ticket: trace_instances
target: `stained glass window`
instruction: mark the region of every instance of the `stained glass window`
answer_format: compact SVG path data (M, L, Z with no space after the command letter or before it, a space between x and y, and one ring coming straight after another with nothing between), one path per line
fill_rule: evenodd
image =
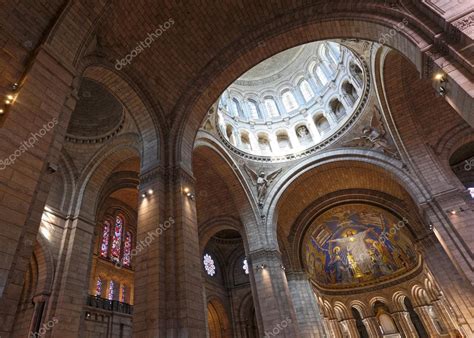
M106 222L105 220L103 228L101 246L100 251L100 255L103 257L107 257L108 255L109 242L110 232L110 224L107 220Z
M300 84L299 86L303 96L306 102L310 101L314 96L314 93L309 83L305 80L303 80Z
M114 293L115 285L114 281L111 280L109 286L107 298L110 300L113 300L114 298Z
M323 85L327 84L329 81L328 77L326 75L321 68L321 67L318 66L316 69L316 75L318 79L319 79L322 84Z
M119 216L117 216L115 221L115 225L113 231L112 243L111 252L111 258L116 261L120 260L121 242L123 223L123 219Z
M132 240L132 236L130 232L128 230L125 235L124 248L124 250L122 260L123 265L128 267L131 263L131 258Z
M99 276L99 278L97 278L96 285L96 291L95 295L97 296L101 296L102 290L102 280Z
M245 273L245 274L249 274L249 268L247 259L244 259L243 262L243 269Z
M214 276L215 274L215 270L216 270L214 262L212 258L209 254L205 254L203 258L204 267L206 271L209 276Z
M123 303L127 302L126 301L126 295L127 287L124 285L122 285L121 288L121 297L120 301Z

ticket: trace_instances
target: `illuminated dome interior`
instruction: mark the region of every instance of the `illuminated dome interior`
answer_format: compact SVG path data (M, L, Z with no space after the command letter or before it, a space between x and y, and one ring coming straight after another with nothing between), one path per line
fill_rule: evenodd
M220 131L228 146L236 148L245 153L273 158L302 152L326 140L345 125L358 107L366 87L367 75L360 59L349 49L336 42L324 41L310 43L289 49L263 61L245 73L224 91L219 100L217 108Z
M318 287L344 289L369 285L374 283L393 279L413 270L417 266L418 258L414 245L406 234L405 223L390 213L382 209L364 204L348 204L335 207L325 212L314 221L305 235L302 248L302 256L306 269L312 280Z

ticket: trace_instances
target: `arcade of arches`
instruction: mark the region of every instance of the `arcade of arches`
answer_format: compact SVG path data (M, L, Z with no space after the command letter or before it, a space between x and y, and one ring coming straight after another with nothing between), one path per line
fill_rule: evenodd
M5 337L474 337L474 81L474 2L441 0L295 1L151 1L25 0L0 4L0 335Z

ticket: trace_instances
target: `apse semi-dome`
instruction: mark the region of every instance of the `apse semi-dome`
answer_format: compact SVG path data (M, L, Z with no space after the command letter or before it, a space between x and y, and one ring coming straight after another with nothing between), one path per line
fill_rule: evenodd
M225 144L233 150L244 155L251 155L254 159L271 161L297 158L311 153L315 150L320 149L335 140L337 133L345 130L354 120L355 113L360 110L368 89L368 74L361 59L353 52L339 43L327 41L306 44L282 52L260 63L245 73L224 91L217 104L219 133Z
M315 219L304 237L301 255L305 268L313 282L322 289L340 289L357 288L395 279L410 273L418 266L419 258L413 243L407 234L407 224L401 219L386 210L370 205L353 203L337 206L323 213Z

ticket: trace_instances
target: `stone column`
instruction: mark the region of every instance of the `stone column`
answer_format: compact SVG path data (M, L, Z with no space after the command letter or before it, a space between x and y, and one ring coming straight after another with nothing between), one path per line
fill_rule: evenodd
M312 138L313 142L316 142L321 139L321 138L320 134L315 125L311 115L308 115L306 119L307 119L307 126Z
M162 336L189 337L206 337L206 307L202 294L202 259L200 255L196 206L194 195L195 189L195 181L192 175L180 167L167 168L169 199L171 203L167 211L175 220L173 227L167 234L166 243L166 295L167 313L163 315L168 318L167 323L167 333Z
M340 325L339 326L339 321L336 319L329 319L327 320L328 324L328 327L331 332L330 331L330 335L328 335L328 337L341 338L343 337Z
M454 321L445 305L444 301L441 299L439 299L434 301L432 305L434 309L445 326L449 333L454 333L458 328Z
M280 149L277 139L276 135L273 134L275 133L268 133L270 146L271 148L271 152L275 153L273 152L277 151L277 153Z
M249 130L249 138L251 147L253 152L257 152L257 154L260 150L259 143L258 145L258 140L254 132Z
M288 136L291 143L292 149L299 149L301 146L300 142L298 138L294 129L293 128L289 128L288 131Z
M299 333L297 320L284 270L282 269L281 254L276 250L265 250L262 249L250 252L248 256L251 270L250 275L253 296L256 310L257 320L259 327L259 331L262 336L295 337L300 337Z
M438 337L440 334L437 329L432 317L430 316L429 311L429 306L425 305L421 306L419 306L414 308L414 309L419 316L425 328L430 336L431 337Z
M464 274L458 270L459 266L455 265L446 252L444 247L437 238L438 234L434 231L424 237L418 243L418 247L422 249L425 261L431 272L436 279L438 284L442 290L447 302L451 305L453 312L454 320L468 335L474 332L473 316L470 310L474 305L474 290Z
M318 303L312 289L306 273L302 272L287 272L288 285L291 295L297 318L300 335L302 337L316 338L317 337L324 337L324 332L322 320Z
M50 165L55 163L62 147L65 133L75 102L72 86L75 74L74 70L57 61L45 48L39 48L18 91L14 93L16 100L0 119L0 179L2 183L0 190L0 244L0 336L9 336L12 329L16 308L20 298L25 274L32 252L41 219L41 212L44 207L52 178Z
M405 311L401 311L393 313L392 314L392 315L398 324L403 334L407 337L414 337L414 338L418 337L418 335L416 329L411 321L409 313Z
M94 217L85 213L79 215L68 220L63 235L63 242L61 250L61 254L57 266L57 274L54 289L56 307L52 306L57 323L52 329L52 336L69 337L75 337L79 336L83 317L83 307L86 303L89 289L90 273L92 262L95 224Z
M369 337L382 337L379 327L378 321L377 320L374 316L370 316L363 319L362 320L363 324L364 324L369 335Z
M357 328L356 320L349 318L351 319L347 319L340 322L347 327L350 337L355 337L353 338L359 337L359 334Z

